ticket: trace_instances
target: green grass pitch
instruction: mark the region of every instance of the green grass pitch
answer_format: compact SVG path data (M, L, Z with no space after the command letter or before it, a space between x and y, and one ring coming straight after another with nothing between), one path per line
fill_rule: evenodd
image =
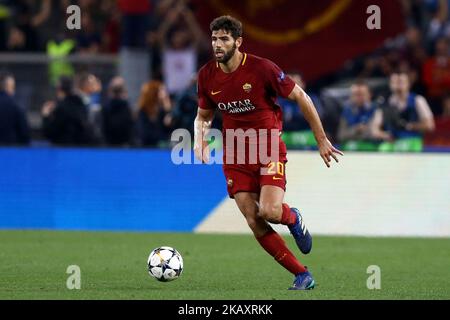
M293 277L264 252L250 235L213 235L182 233L126 233L27 231L0 231L0 299L207 299L265 299L446 299L450 299L450 239L383 238L341 237L314 237L313 251L307 257L300 254L290 236L284 237L292 250L312 272L317 284L315 290L304 292L286 290L292 283ZM173 246L180 251L184 259L184 270L180 279L167 283L159 283L148 275L146 263L148 255L152 249L163 245ZM69 276L66 272L68 265L78 265L81 269L81 290L67 290L66 281ZM369 276L366 272L369 265L378 265L381 269L381 290L367 290L366 281Z

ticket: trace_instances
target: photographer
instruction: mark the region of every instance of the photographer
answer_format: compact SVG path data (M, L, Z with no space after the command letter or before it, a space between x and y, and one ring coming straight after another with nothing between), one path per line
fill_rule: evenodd
M374 119L372 123L372 134L374 138L384 141L392 141L397 139L414 138L422 138L423 134L434 130L434 119L430 108L424 97L410 91L410 84L409 79L406 73L393 73L390 78L390 85L391 93L385 105L381 107L375 112Z

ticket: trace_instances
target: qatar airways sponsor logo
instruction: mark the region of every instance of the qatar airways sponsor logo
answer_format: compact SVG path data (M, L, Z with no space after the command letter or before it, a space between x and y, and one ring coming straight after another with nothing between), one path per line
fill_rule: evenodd
M255 108L250 99L244 99L246 100L239 101L223 102L219 102L218 105L219 110L233 114L242 113L254 110Z
M222 131L213 128L205 135L204 139L205 145L201 147L201 152L207 155L207 161L202 161L196 157L192 151L195 142L189 131L185 129L178 129L173 132L171 138L172 146L171 159L173 163L177 165L184 164L200 164L204 163L209 164L251 164L279 162L280 140L280 130L276 129L249 129L245 130L241 129L226 129L223 136ZM223 147L224 143L226 147Z

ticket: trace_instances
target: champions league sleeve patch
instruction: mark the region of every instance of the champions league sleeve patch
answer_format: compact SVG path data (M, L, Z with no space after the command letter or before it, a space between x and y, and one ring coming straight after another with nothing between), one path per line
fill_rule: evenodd
M283 82L285 80L286 76L284 72L282 71L281 71L278 77L278 81L281 82Z

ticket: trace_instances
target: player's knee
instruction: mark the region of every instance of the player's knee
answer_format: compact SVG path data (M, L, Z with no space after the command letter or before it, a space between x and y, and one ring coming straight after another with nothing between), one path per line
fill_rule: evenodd
M260 205L259 216L265 220L269 221L270 222L277 222L279 221L279 217L282 210L281 204L268 204L264 203Z

